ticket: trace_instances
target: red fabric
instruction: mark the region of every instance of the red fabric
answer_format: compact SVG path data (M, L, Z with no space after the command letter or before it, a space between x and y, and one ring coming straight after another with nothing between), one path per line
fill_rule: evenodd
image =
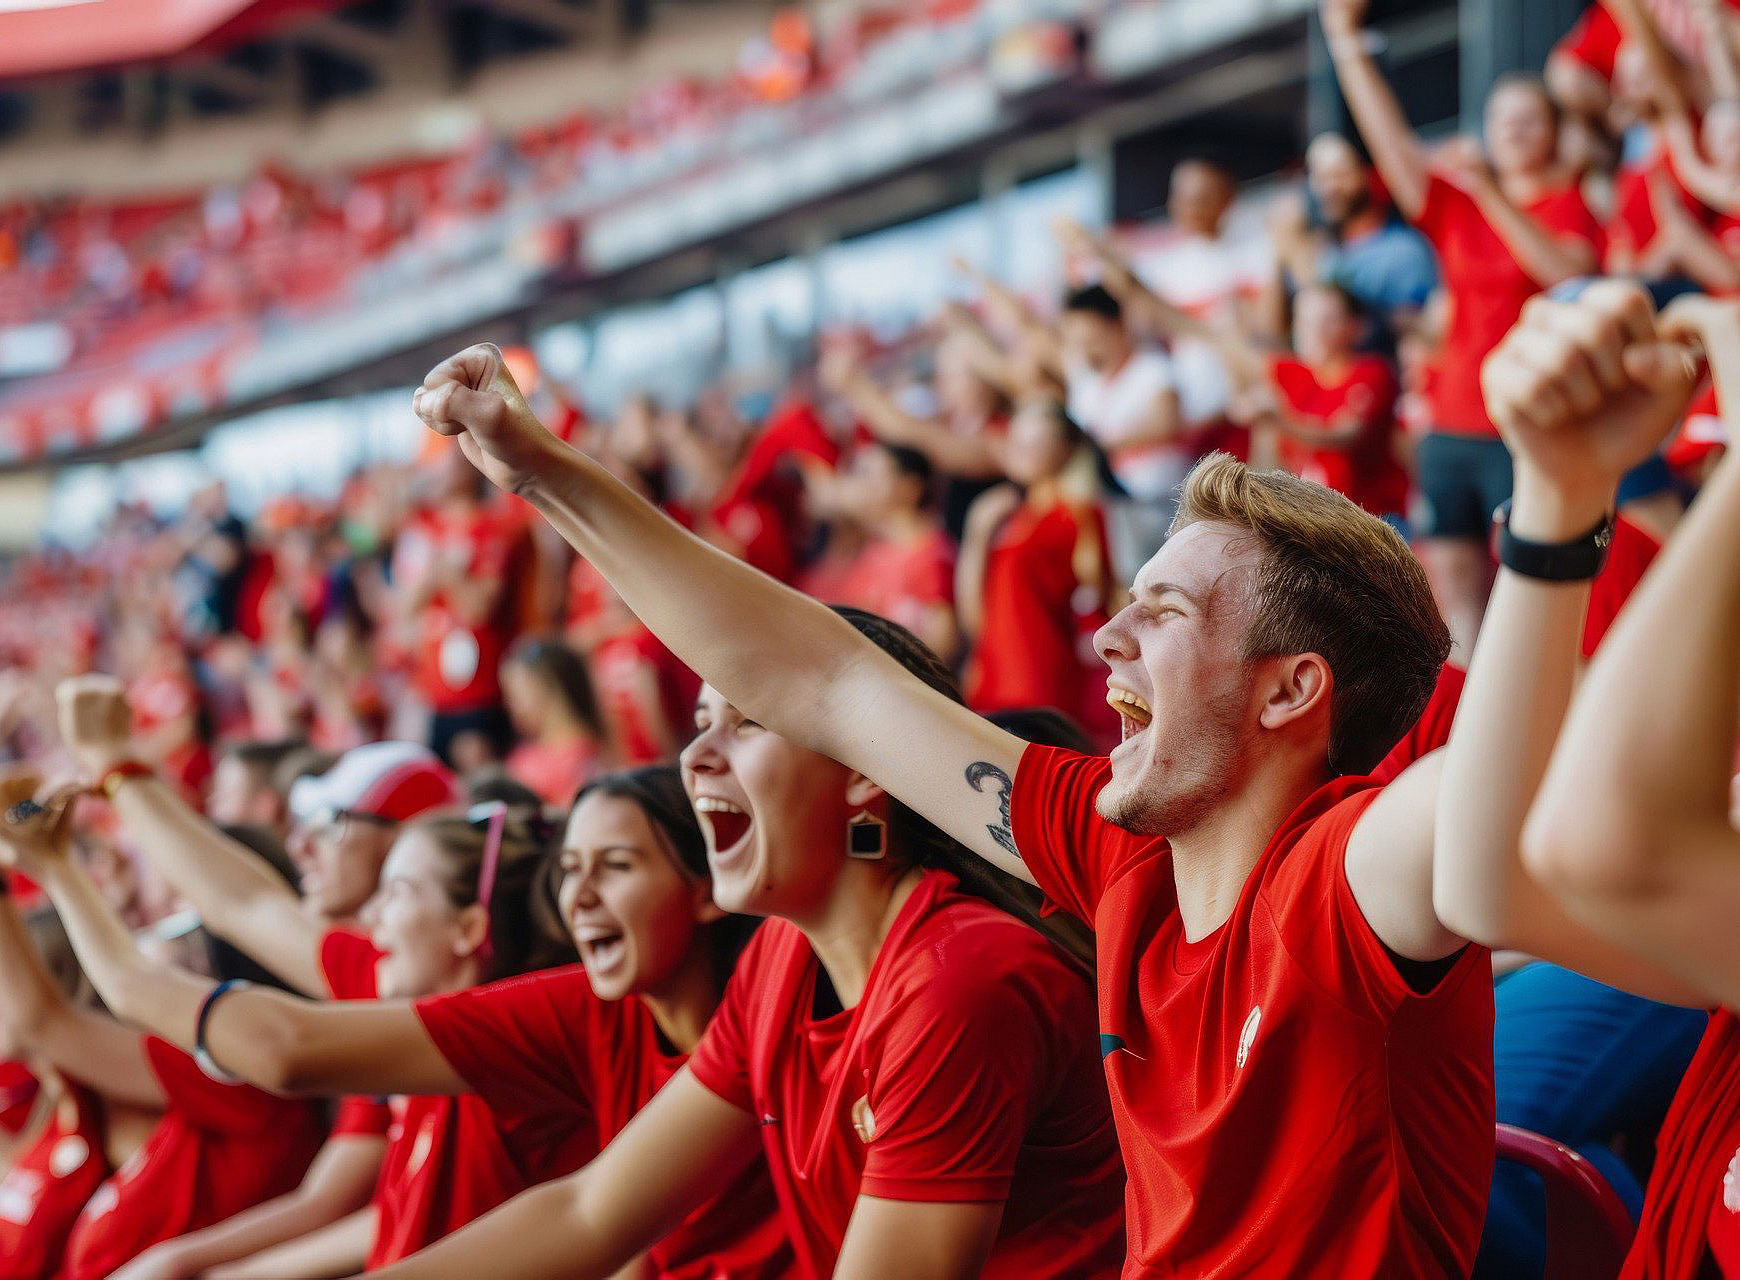
M781 471L782 465L795 457L805 457L829 467L838 465L840 449L809 402L793 398L776 408L723 490L711 513L713 523L737 545L742 559L782 581L790 581L798 566L802 527L802 487Z
M511 640L512 600L504 590L495 615L479 626L468 625L457 616L443 592L436 592L421 612L414 678L417 689L435 711L444 713L481 708L500 702L499 664ZM524 523L502 509L486 506L458 515L426 510L414 518L407 533L416 540L417 554L435 562L460 563L467 578L502 582L525 534Z
M358 1096L343 1098L337 1107L329 1139L344 1137L385 1137L391 1128L392 1120L391 1111L384 1100Z
M1728 446L1727 426L1722 419L1713 383L1706 380L1704 387L1693 400L1679 429L1663 452L1670 466L1696 483L1701 479L1702 469ZM1735 252L1740 256L1740 243L1736 243Z
M1440 356L1440 372L1433 389L1433 429L1449 434L1496 439L1497 432L1487 415L1478 377L1483 360L1517 322L1525 303L1542 289L1524 270L1469 195L1434 173L1429 180L1425 202L1416 224L1438 252L1443 284L1450 300L1450 316ZM1602 231L1575 185L1553 190L1525 207L1524 212L1559 238L1581 240L1601 250Z
M956 549L945 531L937 527L909 545L882 538L870 543L822 590L811 592L827 602L864 609L916 631L923 625L929 613L937 604L952 605Z
M1447 744L1455 715L1467 676L1462 667L1447 662L1441 670L1438 682L1420 717L1371 774L1373 781L1387 784L1418 760Z
M1655 1162L1635 1240L1621 1274L1621 1280L1699 1280L1713 1209L1721 1206L1724 1176L1740 1147L1740 1018L1727 1009L1715 1010L1698 1050L1681 1083L1658 1135Z
M1724 1194L1718 1194L1713 1204L1707 1229L1709 1250L1724 1277L1740 1277L1740 1212L1729 1208ZM1724 1185L1730 1176L1740 1178L1740 1170L1724 1177ZM1740 1150L1736 1151L1735 1160L1740 1162Z
M1296 1280L1398 1280L1468 1274L1481 1233L1493 1163L1492 996L1488 952L1470 945L1429 995L1416 995L1362 915L1345 876L1346 845L1357 821L1379 791L1363 779L1341 779L1315 792L1282 824L1254 867L1225 926L1193 944L1182 933L1167 842L1126 833L1099 818L1093 802L1111 774L1108 760L1035 746L1027 749L1015 780L1012 815L1016 843L1039 885L1056 903L1094 925L1098 943L1099 1027L1129 1182L1129 1275L1271 1275Z
M0 1181L0 1274L11 1280L50 1280L58 1274L69 1235L84 1206L111 1172L105 1152L104 1120L99 1099L91 1092L70 1082L50 1121Z
M1597 2L1589 5L1572 29L1554 46L1553 54L1567 56L1595 71L1603 80L1612 81L1618 53L1625 40L1619 24L1604 4ZM1685 42L1672 39L1676 31L1687 32L1691 21L1689 6L1682 0L1655 0L1649 6L1659 24L1666 18L1672 19L1667 25L1670 43L1678 46ZM1740 0L1728 0L1730 8L1740 9ZM1680 48L1681 54L1691 54L1693 50Z
M1660 172L1669 180L1682 206L1701 223L1709 221L1709 211L1681 183L1668 157L1663 153L1642 164L1622 168L1615 177L1613 218L1609 228L1609 251L1623 242L1629 246L1633 254L1643 254L1653 243L1659 230L1650 189L1651 176Z
M763 924L738 965L721 1007L688 1065L697 1080L728 1102L761 1118L764 1145L785 1224L806 1275L830 1276L858 1195L924 1202L1007 1201L997 1243L983 1273L987 1277L1112 1276L1123 1257L1122 1174L1091 1041L1089 987L1037 932L960 890L951 876L929 871L902 907L875 961L858 1006L817 1020L813 1009L821 967L803 934L782 919ZM854 1110L867 1107L874 1135L868 1145L853 1128Z
M1348 414L1358 418L1361 435L1347 448L1316 447L1287 435L1281 438L1281 459L1289 471L1343 493L1373 515L1397 515L1406 509L1409 479L1394 453L1395 405L1400 390L1387 363L1376 356L1359 356L1334 382L1326 382L1303 362L1288 357L1271 362L1271 378L1294 415L1326 429L1340 426Z
M24 1063L15 1061L0 1062L0 1128L12 1135L20 1134L28 1122L39 1092L39 1082Z
M665 758L670 750L663 737L674 731L682 741L684 727L692 724L694 703L701 683L651 632L636 624L631 630L602 641L590 654L591 672L601 709L615 734L620 758L625 766L653 763ZM663 728L651 722L651 702L666 722Z
M517 1128L500 1124L487 1103L475 1094L456 1097L394 1097L387 1102L392 1115L381 1171L373 1197L378 1226L366 1268L373 1271L412 1255L495 1208L529 1186L574 1171L596 1149L589 1133L576 1145L568 1134L553 1138L549 1127L537 1124ZM324 937L320 956L327 985L337 999L376 999L375 962L379 955L365 937L335 929Z
M506 773L534 790L546 805L565 808L571 804L578 789L599 771L601 758L597 744L585 738L578 738L555 744L528 742L516 746L505 762Z
M1102 576L1110 569L1100 512L1060 503L1042 511L1023 504L995 534L985 569L980 637L970 661L965 684L968 704L980 712L1053 706L1073 716L1098 739L1117 740L1117 716L1104 701L1104 669L1090 649L1093 632L1104 622L1105 582L1083 584L1077 574L1077 545L1085 538L1091 541Z
M208 1226L297 1188L325 1136L323 1107L314 1100L282 1098L247 1085L223 1085L206 1076L189 1055L163 1041L148 1036L145 1042L148 1060L168 1099L168 1108L141 1149L91 1196L68 1242L63 1280L101 1280L152 1245Z
M436 1047L483 1098L506 1129L548 1129L549 1140L575 1143L576 1166L611 1141L684 1063L687 1055L667 1051L650 1012L635 996L610 1003L597 998L580 965L417 1002L417 1012ZM649 1252L662 1280L752 1280L787 1275L792 1262L765 1167L757 1163L729 1188L692 1214Z
M1662 546L1652 535L1621 515L1616 521L1613 538L1604 567L1591 585L1590 600L1581 642L1582 657L1590 658L1659 552Z

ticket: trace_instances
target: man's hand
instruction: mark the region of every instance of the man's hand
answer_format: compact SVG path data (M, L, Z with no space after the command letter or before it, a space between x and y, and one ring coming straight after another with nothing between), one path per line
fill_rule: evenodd
M94 781L111 768L133 756L132 718L122 685L111 676L90 675L65 679L55 688L60 733L64 744L82 773Z
M1697 294L1678 298L1662 314L1657 327L1664 338L1703 350L1716 385L1718 404L1730 412L1740 403L1740 300Z
M1659 330L1651 301L1641 286L1606 279L1588 285L1575 301L1556 301L1543 296L1530 301L1519 323L1487 359L1481 374L1488 410L1516 461L1518 507L1540 508L1529 519L1570 526L1551 530L1516 528L1519 535L1551 538L1575 535L1577 522L1590 525L1611 505L1621 477L1649 457L1682 416L1702 372L1702 362L1691 345Z
M537 472L539 463L560 445L528 406L495 345L485 343L465 349L433 368L413 397L413 410L432 431L456 438L467 458L494 484L509 492L518 492Z

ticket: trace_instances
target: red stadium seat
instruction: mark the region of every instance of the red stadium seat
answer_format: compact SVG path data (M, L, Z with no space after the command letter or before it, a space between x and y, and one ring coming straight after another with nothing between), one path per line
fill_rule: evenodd
M1537 1173L1543 1181L1546 1210L1546 1261L1542 1280L1610 1280L1618 1275L1636 1227L1619 1196L1589 1161L1570 1148L1537 1133L1500 1123L1496 1128L1497 1159L1515 1162Z

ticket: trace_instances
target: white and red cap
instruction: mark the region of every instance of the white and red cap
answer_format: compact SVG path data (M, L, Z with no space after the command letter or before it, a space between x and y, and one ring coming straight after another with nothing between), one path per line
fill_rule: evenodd
M456 776L427 747L408 742L381 742L361 746L344 753L326 774L296 780L289 794L290 813L299 824L311 825L349 813L401 824L429 811L463 804L463 794Z

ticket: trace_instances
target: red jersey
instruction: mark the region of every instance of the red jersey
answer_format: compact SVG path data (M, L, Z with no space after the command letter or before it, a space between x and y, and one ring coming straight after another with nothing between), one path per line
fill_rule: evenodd
M1420 759L1447 744L1467 675L1465 668L1447 662L1442 668L1430 699L1415 723L1371 774L1373 781L1387 784Z
M366 1269L375 1270L412 1255L495 1208L528 1187L578 1169L596 1149L589 1127L580 1133L536 1120L522 1124L503 1123L479 1096L464 1096L394 1097L388 1101L392 1119L373 1202L377 1212L376 1234ZM376 999L375 964L379 956L367 939L341 929L327 933L321 948L322 968L330 989L338 999Z
M146 1037L147 1057L168 1101L167 1109L142 1147L89 1198L68 1242L63 1280L101 1280L151 1246L216 1223L298 1187L326 1132L322 1107L316 1100L282 1098L247 1085L224 1085L205 1075L189 1055L162 1040Z
M952 606L954 594L955 549L951 538L938 526L911 544L882 538L868 543L832 582L816 594L829 603L864 609L918 632L937 605Z
M1621 167L1614 180L1614 212L1609 234L1608 270L1618 267L1612 251L1622 244L1627 245L1633 255L1641 255L1652 245L1659 231L1651 188L1651 180L1657 173L1666 178L1683 208L1701 224L1709 223L1710 211L1682 185L1668 156L1663 151L1643 163Z
M1091 650L1092 635L1106 620L1105 604L1110 562L1099 509L1059 503L1042 510L1023 504L996 532L985 566L981 628L966 675L966 699L979 712L1052 707L1072 715L1098 739L1117 740L1116 715L1104 700L1103 668Z
M1399 388L1387 363L1376 356L1356 356L1338 379L1327 382L1303 362L1289 357L1270 362L1270 377L1294 416L1315 427L1338 428L1349 416L1357 420L1360 434L1348 447L1319 447L1283 434L1279 446L1284 467L1296 474L1341 492L1369 512L1379 516L1400 514L1406 507L1410 481L1394 453L1395 409Z
M1432 174L1416 225L1436 249L1451 309L1433 389L1433 429L1452 435L1497 438L1497 432L1487 415L1479 378L1482 362L1518 321L1525 302L1541 291L1487 220L1471 196L1436 174ZM1578 188L1573 185L1549 191L1522 210L1558 238L1581 240L1601 250L1602 232Z
M668 1047L648 1009L634 996L610 1003L596 997L582 967L576 965L418 1002L416 1010L434 1044L508 1127L546 1126L586 1137L591 1155L615 1138L688 1058ZM792 1263L765 1166L758 1161L729 1188L700 1208L648 1252L662 1280L769 1280L789 1274Z
M905 1202L1007 1202L985 1277L1110 1277L1123 1257L1122 1173L1092 1048L1089 986L1039 933L989 905L961 893L953 876L932 870L912 892L880 948L861 999L854 1009L817 1016L817 993L824 976L809 942L791 923L775 919L763 924L741 959L718 1012L688 1065L696 1080L733 1105L758 1117L781 1213L804 1275L831 1276L859 1195ZM855 1111L872 1131L868 1143L853 1126Z
M499 663L512 637L513 603L510 590L503 590L494 615L475 626L460 619L444 592L436 592L419 614L416 658L413 675L417 689L436 712L453 712L489 706L500 702ZM411 521L395 554L394 575L415 582L437 565L456 566L467 578L502 583L527 536L524 521L510 512L488 505L460 514L432 510L421 513Z
M1378 790L1363 779L1340 779L1316 791L1281 825L1253 869L1226 924L1203 940L1187 940L1177 910L1170 850L1165 840L1128 834L1097 816L1093 801L1110 777L1110 761L1034 745L1024 753L1014 786L1011 822L1020 853L1044 892L1097 931L1101 1049L1128 1176L1129 1277L1264 1275L1299 1280L1406 1280L1468 1275L1481 1234L1494 1158L1493 1005L1488 952L1468 945L1427 995L1416 993L1362 915L1345 875L1347 839Z
M575 738L561 743L524 742L515 747L505 762L505 770L509 775L532 789L546 805L565 809L571 805L578 789L600 771L601 756L597 744L586 738Z
M37 1078L22 1061L0 1062L0 1130L13 1135L19 1135L29 1122L40 1087Z
M624 766L653 763L668 757L671 749L665 738L673 733L678 744L686 740L701 682L649 631L637 623L632 629L600 642L588 657L600 709L615 734L619 755ZM665 719L663 727L651 721L655 714Z
M69 1081L52 1117L36 1139L0 1181L0 1274L12 1280L51 1280L59 1273L67 1240L83 1207L111 1173L106 1155L103 1116L97 1096Z
M1702 1041L1675 1095L1656 1141L1656 1158L1636 1236L1621 1274L1621 1280L1699 1280L1707 1257L1712 1216L1724 1210L1724 1178L1740 1147L1740 1018L1727 1009L1715 1010Z

